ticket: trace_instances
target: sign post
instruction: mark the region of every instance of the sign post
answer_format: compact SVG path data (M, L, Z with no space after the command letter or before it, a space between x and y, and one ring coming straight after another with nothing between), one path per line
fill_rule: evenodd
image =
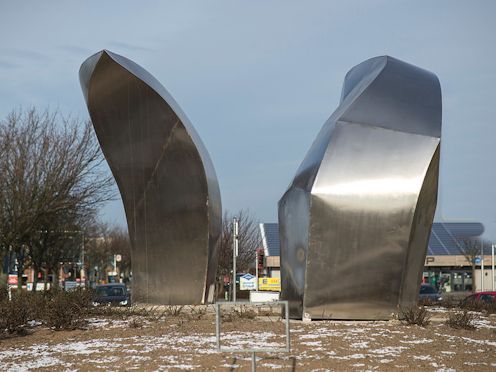
M258 279L259 275L258 270L258 249L256 249L255 252L256 252L255 261L255 265L256 271L255 275L256 279L256 286L255 290L259 291L258 290Z
M236 302L236 261L238 254L238 222L236 218L234 218L233 221L233 233L232 231L233 239L233 283L232 287L233 299L232 297L233 302Z
M483 247L484 249L484 244L483 240L480 240L481 244L481 291L484 291L484 254Z

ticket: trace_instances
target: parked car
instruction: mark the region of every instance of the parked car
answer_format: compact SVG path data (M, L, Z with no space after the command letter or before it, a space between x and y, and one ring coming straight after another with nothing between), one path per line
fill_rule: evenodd
M131 306L131 299L125 285L116 283L117 284L110 284L98 285L96 286L95 295L93 302L94 306L99 305L107 304L105 305L127 306Z
M459 303L463 306L470 302L483 301L481 302L491 303L496 301L496 291L487 291L483 292L478 292L468 296Z
M441 295L437 289L433 286L429 284L421 284L420 289L419 297L419 301L437 302L442 300L443 299Z

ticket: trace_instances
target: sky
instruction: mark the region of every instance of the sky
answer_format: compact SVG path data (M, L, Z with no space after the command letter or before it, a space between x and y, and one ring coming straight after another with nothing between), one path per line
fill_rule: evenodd
M344 76L349 69L368 58L386 54L434 72L440 78L443 100L443 120L439 196L436 221L481 221L486 227L485 237L496 241L496 176L495 157L496 121L496 2L426 1L422 2L392 1L148 1L94 1L1 1L0 6L0 118L4 118L13 108L32 107L56 109L66 115L88 117L78 78L79 65L90 55L105 48L133 60L154 75L173 96L194 125L208 150L216 170L221 190L223 208L230 212L247 208L258 221L277 222L277 204L322 125L338 105ZM101 210L102 218L111 224L126 225L121 200L115 200Z

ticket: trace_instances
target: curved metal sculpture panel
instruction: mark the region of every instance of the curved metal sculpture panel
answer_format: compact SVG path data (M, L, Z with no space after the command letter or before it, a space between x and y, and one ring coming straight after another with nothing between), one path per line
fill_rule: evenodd
M207 151L191 123L171 96L155 78L142 68L125 57L104 50L88 58L80 67L80 82L94 128L102 149L119 188L125 209L132 246L133 300L141 302L159 304L198 304L213 300L213 290L218 260L218 245L221 229L221 203L219 187L216 174Z
M279 217L281 252L282 298L290 302L291 316L334 319L388 319L399 307L416 304L429 236L437 200L440 137L441 133L441 94L439 81L434 74L388 56L370 59L356 66L346 74L340 105L324 125L299 168L292 183L279 202Z

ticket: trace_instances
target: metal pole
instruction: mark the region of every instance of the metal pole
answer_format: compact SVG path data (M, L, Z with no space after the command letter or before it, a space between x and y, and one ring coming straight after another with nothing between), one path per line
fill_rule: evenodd
M491 272L492 272L491 278L492 278L491 286L491 290L494 291L495 289L495 279L496 281L495 274L495 244L492 244L491 261L492 268Z
M216 316L216 337L217 349L220 350L220 320L221 322L220 313L220 304L218 303L217 302L215 306Z
M285 306L285 316L286 322L285 326L286 334L286 342L287 342L286 346L287 352L290 352L291 348L290 334L290 330L289 311L289 301L286 301Z
M481 291L484 291L484 257L483 244L484 244L482 240L481 241Z
M85 253L84 236L84 232L82 232L82 260L81 258L82 264L81 271L80 275L83 282L83 286L86 287L86 280L85 261ZM84 281L83 279L84 277Z
M252 372L256 372L256 356L254 351L252 354Z
M255 290L258 291L258 280L259 275L258 268L258 249L256 249L255 266L256 270L255 274L256 278L256 281Z
M234 218L233 221L233 281L232 285L233 295L233 302L236 302L236 260L238 253L238 222L236 218Z

